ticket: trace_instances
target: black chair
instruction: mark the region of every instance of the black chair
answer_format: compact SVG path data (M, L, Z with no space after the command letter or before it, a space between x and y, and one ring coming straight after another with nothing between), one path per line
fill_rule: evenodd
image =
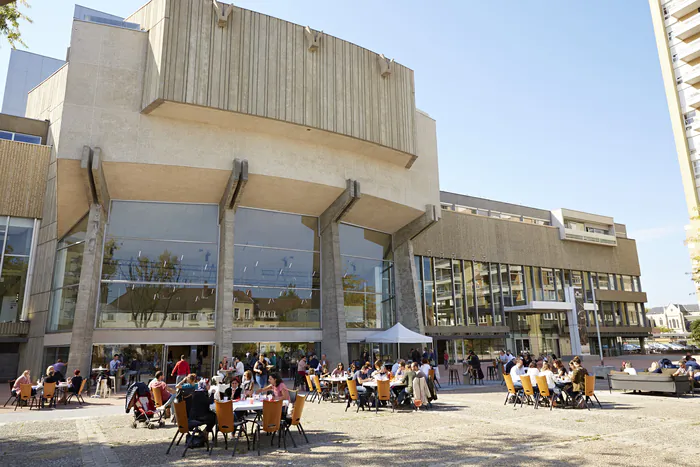
M10 396L3 406L3 407L7 406L11 400L13 405L14 405L17 399L17 396L12 393L14 392L12 392L14 384L16 380L14 379L9 381L9 384Z

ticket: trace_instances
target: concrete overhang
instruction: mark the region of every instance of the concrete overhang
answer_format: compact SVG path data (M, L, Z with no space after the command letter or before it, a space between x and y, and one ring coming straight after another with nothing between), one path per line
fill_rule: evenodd
M574 308L574 304L570 302L537 301L533 301L525 305L515 306L505 306L503 311L510 312L540 313L546 313L566 311L572 310Z
M700 0L678 0L667 5L666 7L669 15L675 18L681 18L696 10L700 7Z

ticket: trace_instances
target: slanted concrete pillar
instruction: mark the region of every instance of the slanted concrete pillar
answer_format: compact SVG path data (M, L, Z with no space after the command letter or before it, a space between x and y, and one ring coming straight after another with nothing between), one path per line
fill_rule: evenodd
M420 300L421 296L418 281L414 279L418 276L414 259L412 239L435 224L440 219L440 210L433 205L428 205L424 214L402 228L394 234L392 243L394 256L395 290L397 317L397 321L409 329L421 333L425 333L425 327Z
M80 280L76 302L68 363L68 370L80 369L83 375L89 375L92 352L93 333L98 305L97 302L98 290L100 283L100 265L102 257L102 249L106 219L106 215L100 204L91 204L89 213L87 230L83 255Z
M334 363L341 362L348 363L347 334L344 309L344 297L342 279L342 261L340 253L339 223L352 207L360 198L360 187L358 182L351 180L347 180L347 185L345 190L326 210L320 217L321 237L322 281L322 351L326 354L329 361Z
M236 159L233 162L233 168L226 187L219 204L219 249L217 277L218 286L217 297L216 330L215 334L216 354L217 361L221 360L223 356L231 356L233 337L234 244L235 212L248 179L248 161Z
M84 186L90 206L80 277L73 324L68 364L69 370L80 369L83 375L89 375L92 352L93 333L95 325L98 306L97 300L100 283L100 277L103 243L106 223L110 205L110 196L103 170L100 148L91 148L84 145L81 164Z

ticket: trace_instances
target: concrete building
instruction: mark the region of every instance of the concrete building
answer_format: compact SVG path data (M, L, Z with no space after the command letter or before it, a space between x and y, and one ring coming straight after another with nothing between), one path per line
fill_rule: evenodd
M696 260L700 255L700 156L700 114L696 114L700 106L700 43L700 0L649 0L665 90L672 126L690 222L686 227L687 243L695 271L700 265ZM696 284L696 296L700 301L700 287Z
M84 372L120 353L126 363L136 357L147 370L166 369L183 354L204 373L222 356L257 351L278 352L282 369L292 368L298 351L316 350L335 362L359 357L366 337L397 322L434 337L437 345L456 355L472 345L484 355L495 346L566 353L580 348L579 327L585 344L596 318L588 315L599 302L601 330L611 351L622 339L646 337L636 247L612 218L562 209L553 212L439 192L436 122L415 106L413 71L379 54L318 31L230 5L203 0L153 0L119 24L77 20L73 22L68 62L29 93L26 115L47 125L42 150L49 155L43 179L33 185L35 210L22 216L36 221L30 264L35 268L25 288L27 325L20 347L21 366L37 371L61 357ZM377 348L382 355L395 351L387 346Z

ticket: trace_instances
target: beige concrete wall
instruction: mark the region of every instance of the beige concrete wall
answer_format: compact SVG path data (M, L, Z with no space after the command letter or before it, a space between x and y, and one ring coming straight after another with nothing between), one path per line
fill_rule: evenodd
M47 146L4 140L0 140L0 216L5 215L30 218L42 218L44 193L46 189L46 182L51 149Z
M434 227L414 238L414 253L418 255L494 262L600 272L640 275L640 271L635 240L618 238L618 245L614 247L559 240L559 229L554 227L540 226L506 220L449 211L443 211L441 220Z
M382 78L378 54L324 33L317 52L311 52L302 26L235 6L224 28L217 26L216 13L210 0L170 0L152 2L130 18L149 30L149 46L142 106L147 109L155 107L163 100L186 103L271 118L329 131L373 142L412 155L416 153L414 110L415 106L413 71L393 62L391 76Z
M62 105L62 125L57 153L59 159L80 160L83 145L101 148L108 183L115 199L147 199L218 202L235 157L249 160L250 179L241 205L319 215L337 196L350 178L360 181L367 210L383 211L386 216L376 216L367 223L359 219L356 223L389 232L393 232L422 213L426 204L438 204L437 149L434 120L412 109L418 128L417 151L419 156L413 168L407 169L386 158L375 157L387 149L364 141L323 131L307 131L304 127L275 120L189 105L166 102L148 115L141 113L141 91L147 66L148 33L77 21L73 25L70 65L67 69L67 85ZM75 192L75 198L59 196L61 206L82 204L78 190L67 190ZM68 220L60 225L72 225Z

